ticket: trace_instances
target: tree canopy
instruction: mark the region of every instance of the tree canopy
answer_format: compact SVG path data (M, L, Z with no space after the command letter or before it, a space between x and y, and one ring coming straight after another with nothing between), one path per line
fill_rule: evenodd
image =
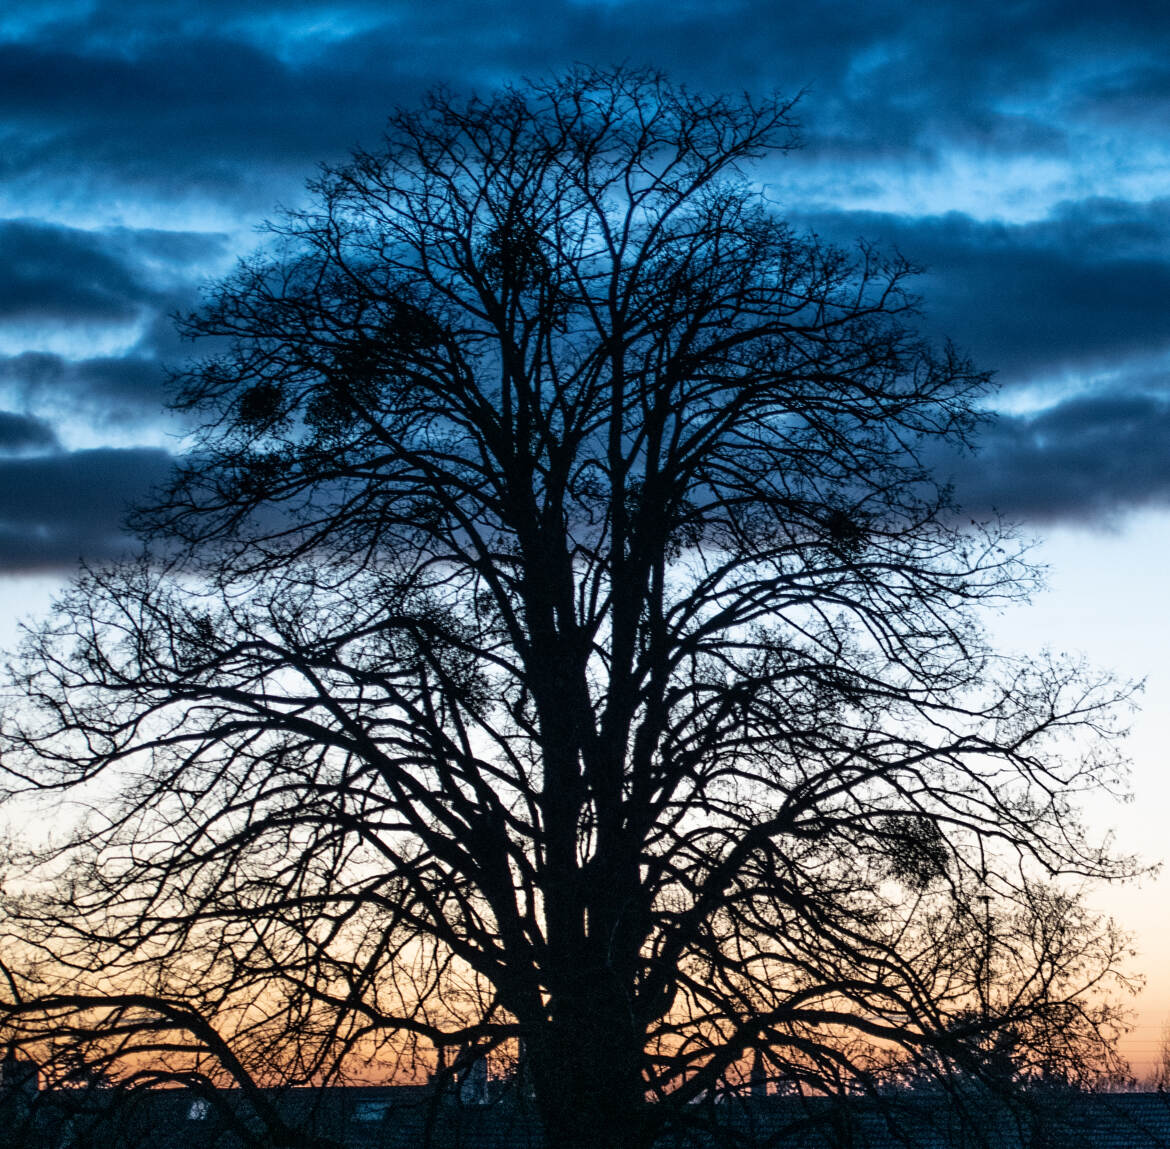
M638 1145L742 1080L756 1055L776 1088L856 1092L908 1074L983 1073L1009 1041L1016 1071L1087 1074L1108 1063L1111 1006L1092 995L1116 973L1122 941L1080 906L1068 883L1126 872L1079 824L1076 797L1116 778L1107 743L1120 694L1077 667L989 650L979 612L1028 594L1035 579L1010 531L961 517L931 468L941 449L970 443L990 382L959 353L917 335L908 261L862 244L848 251L791 228L751 179L751 163L794 146L790 102L696 95L649 72L582 70L478 98L436 91L420 109L394 113L382 144L318 175L309 208L280 216L266 245L181 322L209 350L177 379L176 405L202 427L172 487L138 517L151 549L138 562L84 573L28 645L17 675L26 702L5 717L3 765L13 779L92 802L76 837L57 844L50 888L9 900L8 920L38 976L11 970L8 1025L30 1042L47 1019L88 1033L103 1057L149 1077L171 1072L314 1081L493 1057L521 1059L553 1145Z

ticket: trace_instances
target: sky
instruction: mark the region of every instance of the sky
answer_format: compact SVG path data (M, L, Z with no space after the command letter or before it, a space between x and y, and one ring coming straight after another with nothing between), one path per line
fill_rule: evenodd
M845 242L861 236L898 249L922 266L923 326L952 339L1001 383L981 452L954 472L965 508L1007 514L1038 540L1035 556L1049 567L1049 591L988 625L1011 648L1069 650L1146 686L1132 734L1132 803L1093 803L1090 821L1154 863L1167 853L1170 609L1166 593L1170 522L1170 6L1141 0L933 0L810 0L801 6L756 0L558 0L505 4L482 0L250 3L244 0L41 0L0 9L0 643L11 643L18 619L40 613L81 556L97 562L124 551L123 508L165 475L185 429L164 412L166 366L187 355L168 319L257 243L256 226L279 205L297 206L318 162L342 161L354 145L376 143L388 112L438 84L484 90L579 63L660 67L674 80L707 91L800 93L801 150L757 171L770 199L799 226ZM1139 887L1095 896L1134 936L1147 989L1135 1000L1137 1026L1123 1047L1142 1072L1170 1015L1170 879L1148 880Z

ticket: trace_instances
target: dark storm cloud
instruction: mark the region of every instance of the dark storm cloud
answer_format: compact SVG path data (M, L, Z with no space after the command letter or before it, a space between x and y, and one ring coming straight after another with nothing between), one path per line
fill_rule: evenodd
M0 157L0 173L11 179L37 177L55 181L114 181L161 196L184 196L197 189L213 196L236 198L258 184L255 199L266 210L274 196L296 186L318 158L338 158L361 138L377 132L396 97L408 94L392 82L384 60L374 73L339 76L331 68L294 69L251 45L211 37L154 42L140 57L121 51L83 53L71 45L10 44L0 47L0 114L22 130Z
M1126 79L1162 65L1161 44L1170 32L1170 7L1132 3L1104 6L1092 0L1048 0L993 6L952 2L927 5L883 4L834 41L836 52L814 56L815 65L829 65L827 85L815 77L808 113L811 133L839 143L845 150L867 147L892 153L913 150L941 153L964 147L995 154L1058 154L1075 145L1069 129L1093 110L1087 93L1106 80L1124 85ZM806 36L814 39L821 6L810 4ZM840 5L842 24L857 21L861 4ZM822 111L815 97L823 92L826 100ZM793 66L800 67L799 55L792 56ZM1119 104L1119 122L1127 118Z
M0 168L12 175L39 173L62 177L83 160L83 171L175 193L192 184L233 196L267 178L278 182L375 134L392 104L409 101L434 82L491 85L523 73L540 74L575 63L657 65L699 87L811 90L802 108L813 156L833 149L865 153L936 152L960 142L1007 153L1068 147L1061 115L1083 115L1095 87L1116 92L1114 116L1127 116L1127 90L1162 63L1153 46L1170 34L1167 7L1060 3L908 5L898 0L788 6L781 15L769 0L662 5L653 0L595 3L560 0L505 8L464 0L429 4L339 4L317 8L290 4L97 4L81 21L48 23L0 46L0 109L10 138ZM1102 76L1091 66L1107 48L1115 64Z
M132 544L121 528L128 506L141 498L169 475L173 460L164 450L140 448L134 449L98 449L38 457L0 458L0 571L6 572L73 568L79 558L100 561L125 553Z
M137 314L137 305L149 296L131 266L104 248L99 238L80 231L24 220L0 221L0 248L5 256L0 262L0 319L33 318L76 320L126 320Z
M0 384L25 405L57 409L68 408L94 425L157 422L167 399L165 367L156 357L133 352L123 356L109 356L70 360L60 355L46 352L27 352L0 360Z
M439 81L494 83L523 72L540 73L579 61L605 65L620 59L663 66L702 85L796 88L815 83L817 95L804 109L828 139L867 144L907 141L906 128L923 104L945 110L935 82L924 92L914 76L915 107L889 103L884 94L910 32L877 7L819 9L814 27L808 12L778 20L771 5L698 6L546 4L512 8L503 21L493 5L448 3L397 10L391 19L331 42L301 44L290 60L239 25L233 37L204 25L189 33L151 13L123 39L113 32L131 14L102 8L82 27L55 26L38 39L0 45L0 113L9 126L0 174L68 179L82 160L81 178L105 177L171 195L196 184L207 192L238 196L267 170L271 181L290 177L322 158L338 158L349 145L375 135L390 107ZM852 52L885 37L888 58L868 62L860 76L851 74Z
M139 316L144 305L163 305L183 282L187 267L211 258L222 250L222 236L119 229L94 232L26 219L0 220L0 323L15 319L122 322Z
M1099 199L1062 205L1044 220L1018 225L977 221L955 212L941 217L914 218L863 212L809 215L800 221L827 238L845 242L861 236L894 247L928 272L917 282L931 333L950 337L1006 382L1027 382L1069 372L1094 372L1107 362L1170 349L1170 198L1141 204Z
M1170 506L1170 394L1110 394L1076 397L1025 416L1001 415L985 429L977 455L940 462L940 471L954 479L957 500L965 513L982 514L994 511L1033 521L1107 521L1127 509L1149 505Z
M118 228L90 231L27 220L7 220L0 223L0 332L52 328L76 344L78 354L72 357L42 350L19 352L0 359L0 391L7 402L84 419L92 427L158 422L164 403L165 364L190 351L179 344L170 314L193 306L206 269L226 267L224 236L217 234ZM84 352L96 327L128 331L134 343L123 355L85 356Z
M29 452L41 452L55 449L59 446L57 438L51 427L44 421L33 416L0 410L0 454L7 454Z
M860 235L894 247L929 271L920 278L926 332L938 338L951 337L983 367L996 371L1007 399L1019 387L1072 388L1078 393L1026 415L1001 414L983 433L980 451L970 459L942 464L954 473L959 501L971 511L999 510L1016 517L1094 521L1142 504L1170 504L1170 203L1170 198L1142 204L1096 199L1061 205L1043 220L1020 224L976 221L957 213L923 219L870 213L821 213L801 221L827 238L844 242Z
M1164 130L1170 116L1170 68L1159 62L1115 71L1082 83L1073 89L1073 99L1078 112L1086 118L1111 126L1135 123Z

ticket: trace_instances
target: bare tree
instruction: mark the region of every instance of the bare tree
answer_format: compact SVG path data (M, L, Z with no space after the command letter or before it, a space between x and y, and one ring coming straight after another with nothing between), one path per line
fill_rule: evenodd
M1024 1066L1047 1050L1081 1073L1109 1055L1110 1007L1093 996L1116 972L1122 943L1053 882L1120 877L1128 868L1086 839L1070 803L1116 776L1107 734L1120 696L1076 667L996 656L983 641L977 611L1025 596L1034 578L1007 532L958 519L927 465L940 444L965 445L989 382L961 356L915 335L908 263L865 246L847 252L791 230L753 187L745 165L793 145L790 103L696 96L649 73L584 71L467 100L442 92L391 119L383 145L316 179L314 207L279 219L269 249L243 263L182 326L213 349L180 378L177 405L204 428L172 490L139 518L154 552L137 564L85 573L28 647L17 677L27 703L7 717L3 763L12 776L92 804L78 836L58 849L51 895L13 900L9 920L41 955L40 983L12 981L9 1015L30 1041L38 1018L83 1012L114 1058L192 1073L192 1061L304 1081L492 1050L522 1054L551 1145L636 1146L743 1078L757 1049L770 1079L795 1088L855 1092L912 1070L980 1073L1005 1032Z

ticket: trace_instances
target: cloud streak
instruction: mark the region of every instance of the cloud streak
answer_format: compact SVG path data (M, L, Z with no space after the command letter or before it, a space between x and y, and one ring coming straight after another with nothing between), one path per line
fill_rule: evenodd
M122 526L127 510L168 477L173 465L171 457L163 450L140 448L120 450L105 448L24 458L0 458L0 570L6 573L73 569L80 558L93 562L120 557L133 547Z
M1061 373L1099 371L1103 365L1170 349L1170 202L1169 198L1142 203L1095 199L1060 204L1042 220L1020 224L979 221L959 213L924 218L864 212L810 214L796 217L806 226L840 243L862 235L896 248L926 270L919 283L927 323L934 334L950 336L1008 383L1032 383Z

